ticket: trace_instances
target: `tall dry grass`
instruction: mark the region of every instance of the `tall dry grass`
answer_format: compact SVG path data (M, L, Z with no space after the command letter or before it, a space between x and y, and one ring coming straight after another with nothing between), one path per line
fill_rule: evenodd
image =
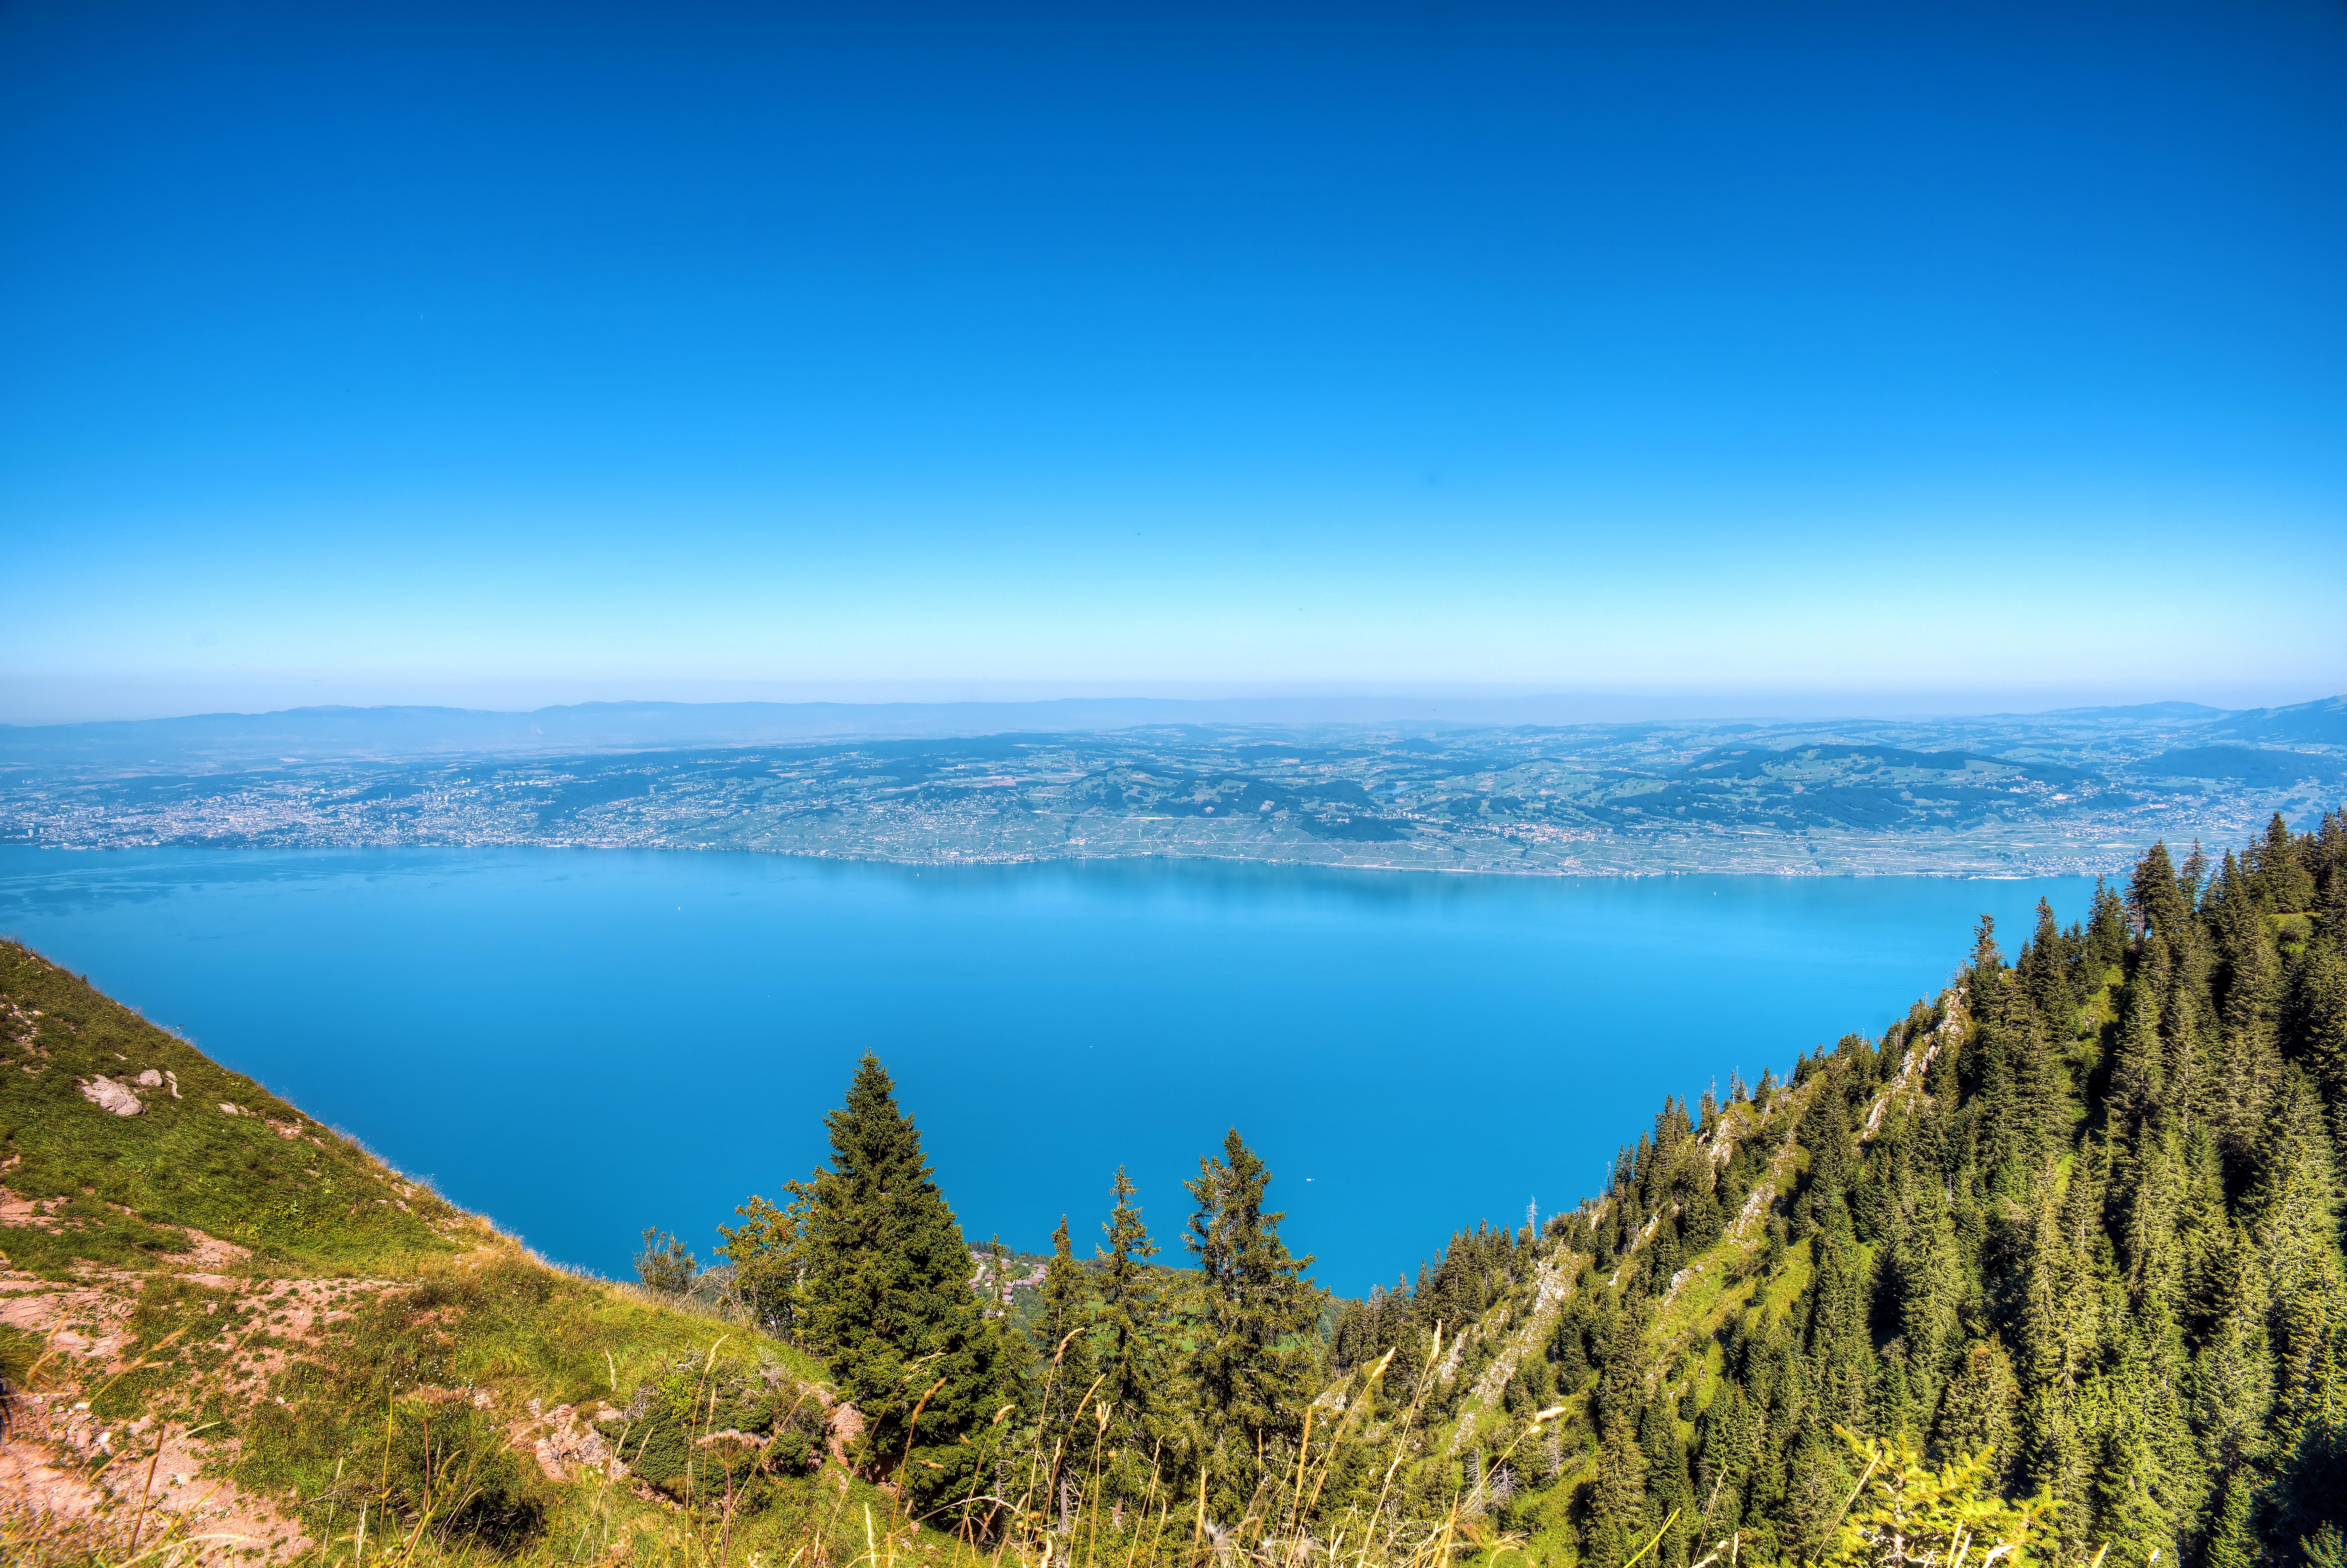
M1109 1498L1101 1484L1102 1442L1114 1414L1098 1399L1098 1379L1080 1400L1068 1431L1051 1436L1037 1430L1018 1465L1022 1485L1009 1498L967 1494L927 1519L869 1529L863 1547L835 1568L898 1568L938 1562L917 1526L942 1527L953 1534L953 1546L941 1559L951 1568L1444 1568L1463 1555L1522 1549L1522 1540L1491 1529L1473 1489L1459 1483L1431 1516L1408 1511L1402 1479L1426 1433L1422 1421L1438 1378L1443 1346L1440 1327L1399 1413L1380 1423L1374 1416L1395 1352L1389 1352L1307 1409L1291 1468L1266 1471L1236 1522L1208 1517L1204 1476L1189 1491L1174 1482L1154 1456L1142 1499ZM1376 1479L1370 1494L1328 1509L1331 1478L1363 1471ZM1542 1411L1492 1462L1502 1466L1563 1409ZM1051 1476L1068 1473L1067 1461L1086 1480L1073 1488L1073 1506L1046 1493Z
M677 1568L1444 1568L1467 1554L1503 1553L1523 1542L1491 1529L1474 1488L1455 1483L1440 1508L1420 1514L1405 1506L1405 1473L1419 1453L1444 1345L1440 1329L1397 1412L1376 1418L1394 1353L1355 1373L1308 1409L1292 1462L1266 1474L1236 1520L1210 1518L1204 1484L1177 1480L1160 1444L1138 1497L1115 1497L1104 1483L1106 1436L1116 1414L1099 1399L1099 1379L1085 1390L1065 1431L1012 1426L1007 1409L988 1434L980 1483L923 1515L913 1513L886 1461L858 1478L832 1464L803 1486L785 1528L744 1509L730 1478L722 1492L703 1488L680 1502L651 1499L611 1465L574 1483L537 1539L509 1556L446 1528L477 1494L476 1460L431 1471L420 1497L393 1486L389 1422L381 1452L354 1452L338 1471L333 1487L304 1511L313 1535L274 1561L287 1568L546 1568L563 1563ZM149 1516L136 1534L118 1521L71 1520L17 1510L0 1509L0 1563L34 1568L158 1568L254 1560L236 1543ZM1557 1411L1542 1411L1485 1470L1504 1465ZM713 1395L692 1436L694 1444L718 1440ZM1349 1477L1342 1504L1331 1502L1331 1481ZM725 1318L725 1305L708 1302L700 1316ZM623 1428L613 1446L624 1457L633 1433ZM704 1378L716 1369L723 1340L704 1362Z

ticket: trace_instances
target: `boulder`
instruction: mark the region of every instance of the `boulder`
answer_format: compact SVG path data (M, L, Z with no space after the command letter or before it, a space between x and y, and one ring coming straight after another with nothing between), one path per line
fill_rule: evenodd
M144 1108L143 1103L128 1086L102 1074L80 1082L79 1090L84 1098L115 1115L126 1117L140 1114Z

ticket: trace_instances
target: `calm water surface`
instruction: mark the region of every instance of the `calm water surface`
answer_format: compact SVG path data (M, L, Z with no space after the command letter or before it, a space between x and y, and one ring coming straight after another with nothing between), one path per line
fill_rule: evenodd
M620 1274L643 1225L670 1225L705 1253L734 1203L806 1172L825 1155L821 1114L838 1103L858 1051L875 1049L894 1074L968 1234L1039 1249L1064 1211L1081 1245L1099 1232L1115 1165L1130 1165L1158 1240L1178 1262L1184 1179L1234 1124L1269 1162L1292 1245L1318 1254L1321 1283L1354 1294L1428 1255L1456 1225L1567 1206L1601 1185L1613 1153L1673 1093L1787 1068L1798 1051L1854 1030L1875 1033L1952 974L1983 911L2015 942L2042 893L2067 923L2086 910L2087 881L1721 877L1559 880L1326 872L1208 863L1128 862L938 870L717 854L535 850L59 852L0 846L0 932L17 937L512 1230L553 1258Z

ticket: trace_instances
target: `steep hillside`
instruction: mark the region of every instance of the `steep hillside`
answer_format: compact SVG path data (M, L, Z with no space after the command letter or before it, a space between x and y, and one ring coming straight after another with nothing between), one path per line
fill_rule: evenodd
M831 1404L806 1357L745 1325L552 1269L354 1144L21 947L0 942L0 1562L85 1563L190 1557L330 1562L474 1560L524 1553L548 1560L691 1559L712 1527L748 1551L773 1536L862 1531L866 1485L815 1490ZM713 1488L733 1505L714 1525L690 1503ZM755 1440L697 1441L729 1430L757 1432Z
M1834 1429L1912 1441L1934 1463L1984 1451L1988 1488L2049 1500L2059 1547L2123 1563L2340 1563L2347 1513L2347 1320L2338 1174L2347 1156L2347 815L2307 836L2275 830L2243 856L2176 865L2157 848L2082 929L2057 930L2047 915L2009 964L1985 921L1971 960L1948 989L1871 1041L1854 1037L1802 1060L1790 1082L1665 1105L1603 1194L1540 1235L1463 1232L1414 1285L1348 1309L1332 1348L1339 1367L1425 1356L1435 1324L1448 1332L1430 1402L1443 1424L1420 1461L1539 1558L1617 1567L1645 1545L1665 1568L1731 1549L1787 1562L1829 1557L1863 1467Z
M455 1253L487 1234L434 1194L400 1179L344 1138L16 944L0 943L0 1155L14 1205L5 1252L15 1269L63 1280L76 1263L131 1265L189 1257L198 1231L269 1266L334 1275Z

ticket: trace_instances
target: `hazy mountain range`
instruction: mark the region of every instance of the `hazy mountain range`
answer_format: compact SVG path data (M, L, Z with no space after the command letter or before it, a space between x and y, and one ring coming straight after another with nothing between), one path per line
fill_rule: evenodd
M595 702L514 712L424 706L307 707L255 714L223 712L167 718L31 726L0 725L0 767L92 765L202 767L277 761L480 755L838 738L964 736L1023 732L1076 733L1169 725L1362 725L1437 729L1687 721L1707 715L1665 712L1655 700L1628 696L1560 694L1514 697L1315 696L1215 699L1077 698L1028 702L907 703ZM2282 745L2347 746L2347 696L2283 707L2231 712L2182 701L1986 716L1983 723L2102 722L2170 725L2222 739Z

